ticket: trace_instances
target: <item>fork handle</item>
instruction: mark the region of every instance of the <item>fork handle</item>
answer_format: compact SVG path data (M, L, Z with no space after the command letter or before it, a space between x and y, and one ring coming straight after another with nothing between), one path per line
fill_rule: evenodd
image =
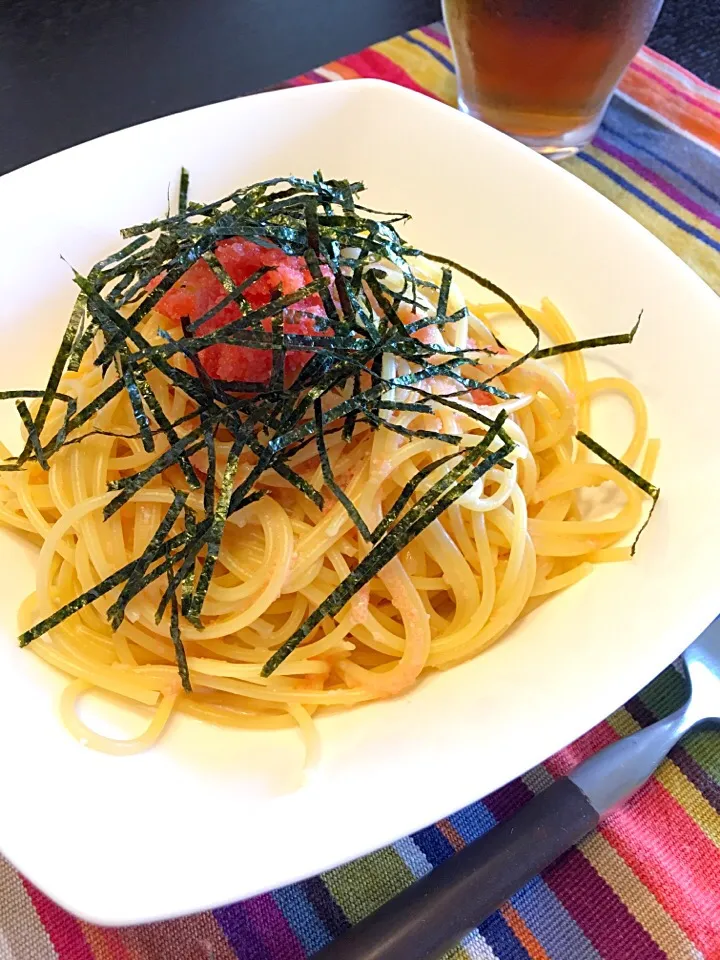
M315 960L436 960L498 908L500 904L592 830L598 823L599 815L581 789L569 779L562 778L533 798L513 817L461 850L316 955Z
M313 960L436 960L496 910L505 900L591 831L605 814L625 800L651 775L668 751L697 720L691 700L673 714L601 750L531 800L512 817L454 855L317 954Z
M654 772L671 749L686 732L692 728L697 720L692 699L672 714L640 730L609 745L583 762L570 773L569 777L589 799L601 817L620 805L632 795Z

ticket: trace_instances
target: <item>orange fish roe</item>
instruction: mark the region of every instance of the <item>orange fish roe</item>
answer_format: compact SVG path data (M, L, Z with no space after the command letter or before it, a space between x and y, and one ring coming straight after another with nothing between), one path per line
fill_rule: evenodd
M303 258L287 255L277 247L265 247L243 238L230 238L217 244L215 254L235 285L242 283L263 266L273 267L247 288L243 294L252 309L256 309L268 303L278 287L284 296L295 292L313 280ZM196 321L223 299L226 294L222 284L206 261L200 258L157 303L157 310L173 321ZM219 380L269 382L272 365L272 351L219 343L200 352L199 357L209 375ZM320 295L314 294L286 310L283 325L283 332L315 336L330 333L330 330L319 331L311 317L299 315L297 310L326 318ZM230 304L199 327L195 334L205 335L221 328L239 318L240 312L236 304ZM288 351L285 356L285 380L292 382L312 354L305 351ZM271 332L273 322L269 318L261 321L265 331Z

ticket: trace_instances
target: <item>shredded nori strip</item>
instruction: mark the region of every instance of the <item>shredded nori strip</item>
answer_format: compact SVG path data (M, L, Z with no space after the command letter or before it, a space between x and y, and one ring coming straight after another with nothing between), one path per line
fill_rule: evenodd
M22 633L18 639L22 648L49 631L81 609L103 596L124 582L131 574L137 561L133 560L116 571L104 580L83 593L28 630ZM167 556L146 578L143 587L164 574L172 567L173 556ZM169 548L176 545L171 541L167 541L163 548L163 553L169 553Z
M138 371L135 375L135 380L142 397L158 425L158 431L163 433L171 445L176 445L180 438L176 430L177 423L172 425L142 372ZM191 489L199 489L201 484L187 456L183 455L178 458L178 464L183 472L186 480ZM151 429L151 436L156 432Z
M397 519L410 501L413 495L421 483L440 467L462 455L460 451L456 451L433 461L417 471L410 481L406 483L389 510L371 533L370 539L373 544L379 542Z
M577 440L585 446L650 497L653 502L647 518L637 533L631 547L631 557L635 554L638 541L648 524L657 504L660 494L660 489L647 480L593 439L582 431L578 431L576 435Z
M192 689L185 650L181 637L179 622L179 607L176 595L174 592L171 597L171 606L170 635L174 647L178 669L181 679L183 690L187 693L192 693Z
M235 440L231 449L221 483L219 495L206 541L207 551L204 564L186 615L191 622L198 622L210 583L213 571L219 555L221 540L228 514L241 452L245 444L245 439L241 437Z
M497 452L488 456L477 466L456 482L445 496L428 499L435 489L440 487L442 480L395 526L392 536L387 535L380 540L356 567L267 661L262 670L262 676L266 677L272 674L277 668L326 616L333 616L339 612L353 595L370 581L383 567L428 526L463 493L467 491L481 476L498 463L511 451L511 447L505 445Z
M113 630L117 630L124 618L127 603L142 589L144 576L149 566L159 557L166 539L186 504L187 494L182 491L175 491L173 501L156 531L142 555L137 559L135 567L126 582L118 598L108 609L107 618Z
M185 334L193 333L228 306L233 303L244 300L244 292L265 274L272 270L271 266L263 265L244 281L236 286L233 286L223 299L196 320L187 324Z
M110 489L121 489L117 496L104 507L104 518L108 519L122 506L130 500L139 489L174 463L177 459L178 453L183 452L189 454L197 453L204 445L203 439L198 440L195 435L198 431L193 431L168 450L144 470L139 472L129 478L125 478L112 484Z
M511 295L502 288L487 278L483 277L470 269L452 260L435 254L425 253L426 258L458 271L464 274L478 284L502 299L520 319L533 335L535 342L534 346L526 353L502 369L494 373L492 379L506 374L519 366L528 359L535 357L539 349L540 333L537 326Z
M273 462L273 468L276 472L299 490L320 509L323 509L325 502L321 494L300 474L292 470L286 463L279 459Z
M217 466L215 439L215 430L210 424L204 423L204 433L205 445L208 457L208 464L205 483L203 501L203 505L206 515L210 516L214 514L215 506L215 490Z
M342 505L360 534L367 541L371 541L371 533L366 523L355 506L336 481L329 460L325 443L321 401L318 397L314 402L314 409L316 429L316 443L324 481Z
M34 450L37 460L43 468L48 471L49 467L43 451L36 424L27 405L23 399L16 402L16 408L25 427L28 435L28 439L26 449ZM21 461L19 457L16 465L20 465Z
M67 368L72 371L77 371L81 360L97 332L97 327L93 321L86 329L82 329L84 324L87 305L87 298L85 293L81 291L77 297L73 311L78 317L78 325L75 339L68 358Z
M628 333L597 337L555 345L538 350L535 354L535 359L542 359L570 352L576 352L588 349L612 345L624 345L632 343L640 325L642 313Z
M447 258L425 254L443 268L439 285L416 277L411 259L422 252L405 242L396 229L407 215L379 212L356 202L364 184L323 178L272 178L235 191L211 204L188 202L188 171L181 169L177 213L121 231L130 242L76 279L80 291L44 390L2 391L0 399L15 400L28 437L21 454L0 465L0 470L19 470L34 461L46 470L58 450L94 435L123 436L92 426L93 417L124 393L139 429L125 439L139 439L153 459L139 471L125 471L109 486L118 493L103 509L107 519L165 470L180 468L173 501L141 555L21 635L23 646L114 589L121 588L107 612L112 629L120 627L130 601L158 578L167 580L155 615L158 624L169 610L169 630L184 691L192 690L180 628L183 620L203 629L202 613L228 519L268 493L262 476L271 470L323 510L327 500L292 463L293 456L311 444L328 496L340 503L370 548L355 568L264 665L265 677L327 616L334 616L356 592L491 468L509 469L513 444L505 428L506 410L492 417L472 407L470 391L482 390L502 401L513 397L492 382L529 359L633 340L637 325L627 334L590 339L539 350L539 330L515 300L494 282ZM343 447L360 431L385 430L409 439L431 439L459 448L462 439L398 414L436 415L438 405L457 411L484 428L474 446L450 451L415 472L372 531L335 477L325 439L332 433ZM535 337L534 347L485 380L474 376L481 354L496 354L494 347L463 349L423 342L412 335L432 324L442 329L465 318L466 307L448 315L453 270L461 272L505 301ZM253 308L244 293L275 267L266 264L236 285L217 256L217 244L234 237L304 260L309 278L301 288L286 294L279 282L268 303ZM159 328L162 343L148 340L140 325L189 267L203 258L225 291L217 303L196 319L180 318L182 337ZM212 379L203 365L202 350L223 345L264 352L272 358L267 382ZM58 388L63 373L89 361L101 369L106 379L99 394L83 407ZM192 407L172 424L152 387L157 371ZM655 505L659 491L582 433L577 438L651 496ZM66 403L62 425L50 439L40 439L54 400ZM289 351L304 351L310 356L293 382L287 383L286 360ZM410 372L384 378L384 355L410 365ZM438 375L451 380L456 390L435 395L425 382ZM218 482L217 443L231 444L227 463ZM212 331L210 321L232 305L234 319ZM203 490L199 516L187 505L191 490ZM286 324L309 319L308 333L289 333ZM207 473L192 464L193 455L207 455ZM389 264L400 273L402 284L387 283ZM175 365L173 358L187 358L193 373ZM429 308L421 290L435 295L436 308ZM440 475L421 496L419 490L438 470ZM41 400L33 418L26 400ZM402 320L406 306L414 312L407 325Z
M354 411L346 416L343 428L343 439L346 444L350 442L354 434L355 425L357 418L357 411ZM359 373L355 373L353 377L352 397L357 398L360 393L360 377Z
M377 543L393 525L421 483L431 475L439 467L462 455L462 451L457 451L434 461L417 471L411 480L407 482L391 507L373 531L370 538L373 543ZM503 410L478 446L483 451L487 449L494 438L502 433L502 427L507 415ZM510 443L507 439L504 444L510 449ZM471 449L474 456L477 452L477 447Z
M182 215L186 214L188 205L189 173L185 167L182 166L180 176L178 202L178 214Z
M131 362L126 362L123 373L124 386L132 407L133 414L138 425L140 435L145 451L151 453L154 449L154 439L152 434L150 421L144 407L143 398L134 375Z
M72 312L50 372L49 379L36 415L33 422L33 430L29 432L28 440L17 461L20 465L28 458L37 438L38 443L63 373L70 355L85 309L85 303L82 298L78 298ZM47 464L45 458L41 457L39 462L47 470Z

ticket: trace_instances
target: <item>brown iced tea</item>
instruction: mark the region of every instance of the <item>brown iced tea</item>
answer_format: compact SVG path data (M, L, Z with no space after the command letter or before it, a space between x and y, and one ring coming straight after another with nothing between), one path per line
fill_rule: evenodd
M650 33L663 0L444 0L444 12L457 64L460 106L471 114L548 154L568 155L587 143L599 125L605 106L624 69Z

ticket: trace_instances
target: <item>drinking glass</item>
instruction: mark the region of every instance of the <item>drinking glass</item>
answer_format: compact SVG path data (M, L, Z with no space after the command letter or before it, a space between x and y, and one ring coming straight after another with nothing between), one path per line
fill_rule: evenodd
M660 10L663 0L443 0L444 15L457 65L459 108L557 160L569 156L585 146L596 132L613 91L628 64L648 36Z

